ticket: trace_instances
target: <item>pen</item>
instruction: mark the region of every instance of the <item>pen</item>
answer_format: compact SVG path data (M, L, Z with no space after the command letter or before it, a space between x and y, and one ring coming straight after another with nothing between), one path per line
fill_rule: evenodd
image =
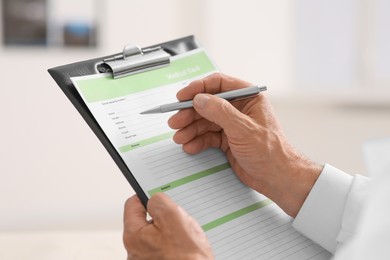
M229 101L236 99L250 97L256 95L262 91L268 90L266 86L250 86L252 87L248 87L231 91L224 92L213 95ZM149 114L162 113L189 108L193 107L193 100L189 100L187 101L170 103L168 104L161 105L157 107L142 112L139 114Z

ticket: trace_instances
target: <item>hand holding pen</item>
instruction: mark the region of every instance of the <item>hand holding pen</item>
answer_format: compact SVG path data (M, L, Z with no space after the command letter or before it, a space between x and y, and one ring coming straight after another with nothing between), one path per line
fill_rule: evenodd
M203 93L215 93L244 88L252 84L239 79L220 74L214 74L200 80L194 81L177 93L178 100L186 100L193 99L194 109L188 109L182 110L172 116L168 121L168 125L177 131L173 137L174 142L182 145L182 149L189 154L195 154L210 148L219 148L225 153L230 164L239 179L246 185L270 198L290 216L295 217L319 175L323 167L308 159L294 149L285 136L266 95L258 95L247 101L242 101L232 104L212 95L202 94Z

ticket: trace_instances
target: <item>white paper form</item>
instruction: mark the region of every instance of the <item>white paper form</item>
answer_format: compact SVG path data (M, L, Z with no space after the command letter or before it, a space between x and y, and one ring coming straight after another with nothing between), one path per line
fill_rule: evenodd
M218 70L202 48L172 58L170 66L118 79L112 79L111 75L94 75L72 78L74 84L97 121L132 173L148 197L158 192L164 192L185 209L198 221L209 237L217 258L245 259L245 257L262 259L262 255L276 259L287 257L291 259L307 259L320 256L326 252L324 250L296 232L291 226L291 219L267 198L245 186L236 177L223 153L217 149L211 149L192 156L183 152L181 146L174 143L172 139L174 131L168 127L167 122L172 113L141 115L140 112L158 105L177 101L175 97L177 91L195 79L202 78Z

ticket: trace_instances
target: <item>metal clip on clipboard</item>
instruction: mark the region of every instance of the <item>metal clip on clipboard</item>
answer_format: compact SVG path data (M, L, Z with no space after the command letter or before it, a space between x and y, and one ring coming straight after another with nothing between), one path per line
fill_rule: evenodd
M116 79L138 73L166 66L170 64L170 59L171 55L165 51L162 47L153 47L141 49L140 47L133 45L126 45L122 53L108 58L104 59L102 64L98 65L97 69L100 72L112 72L113 78Z

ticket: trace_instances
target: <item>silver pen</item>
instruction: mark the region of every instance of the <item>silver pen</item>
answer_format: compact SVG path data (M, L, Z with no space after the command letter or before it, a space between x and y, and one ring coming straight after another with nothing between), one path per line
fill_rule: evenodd
M252 87L248 87L231 91L224 92L213 95L229 101L236 99L247 98L258 94L262 91L268 90L266 86L250 86ZM148 114L163 113L187 108L191 108L193 107L193 103L192 99L187 101L170 103L168 104L161 105L157 107L142 112L139 114Z

